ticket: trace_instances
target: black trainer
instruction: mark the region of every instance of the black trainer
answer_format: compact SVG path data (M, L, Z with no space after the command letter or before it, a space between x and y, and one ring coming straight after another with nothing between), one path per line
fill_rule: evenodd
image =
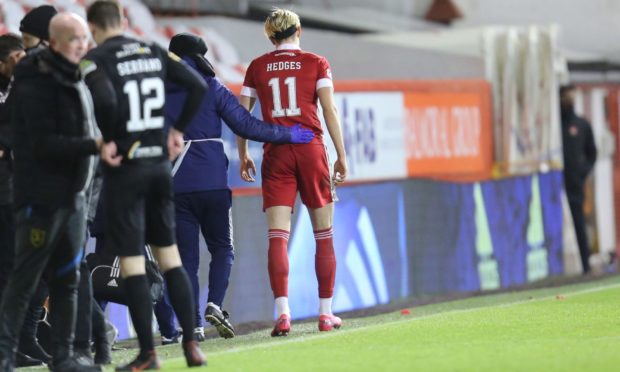
M136 372L134 371L155 370L160 370L160 364L155 351L149 351L151 352L141 353L131 362L125 365L116 367L115 371L129 371Z
M97 365L89 365L83 364L80 360L73 357L65 360L59 363L54 363L50 366L50 370L56 372L101 372L102 370L101 366Z
M208 303L204 316L206 321L207 321L216 328L220 336L227 339L235 337L234 329L232 325L229 320L229 316L228 312L222 311L214 306Z
M205 341L206 340L204 331L204 327L196 327L194 330L194 334L193 332L196 341L201 342Z
M177 331L177 332L175 335L170 338L166 337L162 335L161 338L161 345L163 346L167 345L176 344L180 343L182 338L182 334L181 333Z
M93 365L95 364L92 353L89 346L88 348L76 347L74 345L74 351L73 355L74 359L76 359L78 363L85 365Z
M18 352L24 354L33 358L41 361L49 365L52 361L52 358L42 347L38 342L36 338L31 341L23 341L20 339L19 347L18 348Z
M15 355L15 367L26 367L43 366L45 363L39 359L33 358L29 356L18 351Z

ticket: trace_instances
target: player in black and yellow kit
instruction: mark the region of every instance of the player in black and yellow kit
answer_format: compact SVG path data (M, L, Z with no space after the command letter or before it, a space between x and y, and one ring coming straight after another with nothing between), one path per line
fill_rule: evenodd
M143 253L144 243L151 245L165 278L174 310L184 332L183 347L188 366L200 366L206 364L206 360L194 338L194 308L192 290L186 273L182 266L175 239L175 225L170 159L174 159L183 149L183 131L197 111L206 91L205 83L174 56L158 46L124 36L120 6L114 1L96 1L88 9L87 18L92 34L98 46L87 54L81 65L85 79L93 95L96 117L104 139L100 158L105 162L103 195L105 199L106 251L121 257L121 274L125 281L130 312L140 345L140 353L134 361L116 369L133 371L159 369L159 363L155 353L151 328L152 306ZM188 89L188 96L178 121L165 137L164 128L165 80L170 80Z

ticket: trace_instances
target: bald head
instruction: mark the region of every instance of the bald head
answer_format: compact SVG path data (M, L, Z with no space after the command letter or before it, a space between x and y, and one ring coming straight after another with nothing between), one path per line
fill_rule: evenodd
M78 64L88 50L88 42L89 38L88 27L84 19L74 13L59 13L51 19L49 28L50 40L50 48L61 55L66 59L74 64Z

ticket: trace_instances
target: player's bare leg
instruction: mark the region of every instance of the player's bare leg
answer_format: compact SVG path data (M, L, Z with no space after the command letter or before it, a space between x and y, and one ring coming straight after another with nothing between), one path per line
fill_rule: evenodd
M195 308L193 295L190 282L181 260L178 250L177 244L163 247L154 247L153 251L165 279L172 306L183 330L183 347L184 353L188 367L207 365L206 358L203 354L195 337L194 331L195 327Z
M269 244L268 257L268 267L271 287L274 294L277 316L277 320L271 335L274 336L286 336L290 330L290 310L288 302L288 277L289 271L288 250L288 242L290 231L292 208L287 206L275 206L266 209L269 232L268 233Z
M340 328L343 321L332 313L332 303L336 269L336 261L333 242L333 223L334 203L332 202L320 208L314 209L308 209L314 232L316 244L315 265L315 269L318 282L319 294L319 322L318 326L320 331L329 331L335 328Z

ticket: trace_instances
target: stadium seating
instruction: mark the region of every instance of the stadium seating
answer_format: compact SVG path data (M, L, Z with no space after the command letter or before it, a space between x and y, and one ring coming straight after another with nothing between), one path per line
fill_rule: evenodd
M141 2L137 0L123 0L124 10L130 26L128 34L153 41L164 47L168 45L170 38L180 32L191 32L204 38L210 48L207 56L214 66L220 78L225 82L238 83L242 81L247 66L241 62L234 46L223 36L212 29L200 27L188 27L181 25L170 25L160 26L147 7ZM19 33L19 22L30 9L45 4L54 5L58 10L74 12L85 17L86 0L3 0L0 4L0 34L8 32Z

